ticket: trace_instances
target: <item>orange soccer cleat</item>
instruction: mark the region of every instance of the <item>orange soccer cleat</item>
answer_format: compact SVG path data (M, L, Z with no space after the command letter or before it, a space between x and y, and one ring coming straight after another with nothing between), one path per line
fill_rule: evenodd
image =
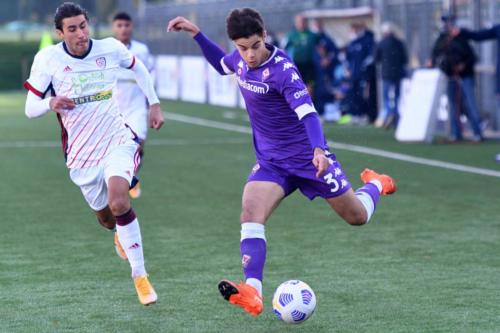
M114 240L115 250L117 255L124 260L128 260L126 253L120 243L119 240L117 232L115 232L114 235Z
M382 187L382 191L381 194L384 195L389 195L395 192L396 192L397 188L396 184L392 177L389 176L384 174L379 174L371 169L365 168L361 174L360 173L361 179L364 183L367 183L373 180L377 180L381 183Z
M238 306L251 315L256 317L262 313L263 309L263 301L257 290L253 287L248 284L242 282L239 284L226 280L221 280L218 285L219 290L224 299L230 302L230 303Z
M150 282L149 281L147 276L142 276L140 277L134 278L134 283L138 296L140 303L147 306L156 303L158 297Z

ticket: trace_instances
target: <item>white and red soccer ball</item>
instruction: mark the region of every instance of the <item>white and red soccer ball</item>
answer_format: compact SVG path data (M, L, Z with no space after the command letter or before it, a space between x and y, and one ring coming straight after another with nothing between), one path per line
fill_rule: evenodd
M272 303L273 305L274 312L278 318L286 323L295 324L301 323L308 319L314 312L316 305L316 297L309 285L299 280L290 280L279 285L274 294Z

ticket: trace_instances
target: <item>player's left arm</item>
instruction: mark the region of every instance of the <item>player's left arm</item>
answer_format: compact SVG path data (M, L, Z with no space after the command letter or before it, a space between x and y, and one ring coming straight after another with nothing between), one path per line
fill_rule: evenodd
M154 84L151 76L147 69L141 60L132 55L124 45L117 41L116 41L119 54L120 66L132 70L134 73L136 81L142 91L146 97L150 106L149 119L150 128L160 129L164 122L164 117L161 109L159 100L154 88Z
M314 156L312 162L317 170L316 177L323 176L329 165L329 160L325 155L326 145L325 138L317 111L314 107L313 103L306 86L300 77L295 67L291 67L287 71L290 75L284 75L280 87L282 96L284 96L291 109L295 111L299 119L304 125Z

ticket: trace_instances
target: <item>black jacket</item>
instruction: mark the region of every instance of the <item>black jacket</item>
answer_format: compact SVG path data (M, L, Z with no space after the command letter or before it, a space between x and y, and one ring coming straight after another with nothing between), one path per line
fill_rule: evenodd
M408 60L407 52L403 42L391 34L383 38L377 46L375 54L375 61L381 64L381 72L383 80L400 81L406 74L406 67Z
M432 52L432 60L433 66L440 68L448 77L458 76L463 77L474 76L474 66L477 60L473 50L466 38L461 34L453 38L447 33L441 33L434 46Z

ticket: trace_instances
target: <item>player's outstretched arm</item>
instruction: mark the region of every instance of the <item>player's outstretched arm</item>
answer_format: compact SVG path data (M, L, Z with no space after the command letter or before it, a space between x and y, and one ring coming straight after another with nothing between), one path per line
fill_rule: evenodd
M225 71L221 63L222 59L225 55L225 53L219 46L214 43L203 34L197 26L185 18L179 16L170 21L167 26L167 31L185 31L191 34L191 35L195 40L198 44L203 53L204 56L211 65L219 74L223 75L230 74Z
M150 106L149 120L149 124L151 128L157 129L161 128L164 122L164 118L160 106L159 100L155 91L153 82L152 78L144 64L140 60L136 58L133 64L132 71L134 72L137 83L142 91L146 97Z
M32 92L28 90L25 106L25 113L28 118L35 118L40 117L44 115L50 111L60 112L64 109L69 110L73 109L75 106L74 101L68 98L63 96L59 96L43 99Z

